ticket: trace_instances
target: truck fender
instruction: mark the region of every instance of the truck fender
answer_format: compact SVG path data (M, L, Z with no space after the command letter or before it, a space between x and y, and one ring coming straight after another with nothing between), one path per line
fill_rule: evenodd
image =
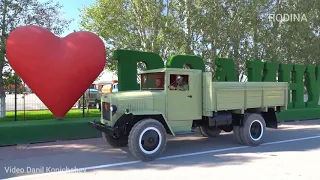
M132 114L134 116L145 116L147 118L152 118L154 116L160 116L162 119L157 118L156 120L160 121L163 125L167 131L167 133L172 135L175 136L174 132L170 126L167 119L166 118L162 112L158 111L131 111L125 114Z

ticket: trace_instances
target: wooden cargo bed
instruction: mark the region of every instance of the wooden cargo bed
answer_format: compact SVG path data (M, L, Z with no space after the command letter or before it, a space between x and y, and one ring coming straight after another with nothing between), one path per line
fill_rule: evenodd
M287 104L288 94L288 83L284 82L212 82L210 77L205 73L203 79L204 83L203 94L203 111L207 113L211 111L236 110L248 109L253 108L261 108L270 107L281 106L286 108Z

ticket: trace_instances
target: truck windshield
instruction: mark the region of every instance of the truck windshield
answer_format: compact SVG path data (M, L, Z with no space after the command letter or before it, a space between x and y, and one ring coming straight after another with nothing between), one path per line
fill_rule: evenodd
M164 73L160 72L162 73L151 73L141 74L141 90L164 90Z

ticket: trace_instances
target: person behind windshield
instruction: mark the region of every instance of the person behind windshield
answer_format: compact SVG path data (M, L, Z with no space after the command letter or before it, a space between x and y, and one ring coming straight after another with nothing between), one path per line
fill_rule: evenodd
M156 87L159 88L163 88L162 79L163 78L157 78L156 81Z
M171 90L180 90L184 91L189 89L189 86L188 85L184 80L182 76L176 76L176 80L170 87Z

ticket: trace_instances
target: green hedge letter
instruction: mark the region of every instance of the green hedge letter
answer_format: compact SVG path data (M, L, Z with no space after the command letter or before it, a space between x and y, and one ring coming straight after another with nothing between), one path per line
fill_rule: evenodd
M138 90L140 89L140 85L137 82L137 63L139 62L143 62L145 63L148 70L152 69L163 68L164 66L162 58L157 54L152 52L133 51L131 50L115 50L113 56L117 61L118 59L118 79L119 83L118 87L119 91Z
M293 108L293 105L290 99L291 96L289 95L292 93L290 93L292 89L292 87L290 83L291 83L291 78L290 76L293 69L293 65L289 64L280 64L279 67L279 77L278 81L281 82L288 82L290 85L290 87L288 91L288 109L291 108Z
M292 78L291 89L293 90L292 95L292 99L294 108L303 108L305 107L304 98L304 81L303 83L304 78L304 74L306 67L303 65L294 65L294 69L292 73Z
M314 108L319 107L318 102L319 102L319 98L320 80L320 66L314 67L316 66L310 65L307 66L306 75L306 85L308 96L308 102L306 103L306 107L310 108Z
M215 78L216 76L216 81L234 81L238 82L239 81L238 78L235 67L234 62L232 59L223 58L219 58L215 59L216 69Z
M198 56L188 55L174 55L176 56L171 56L168 60L166 64L166 67L169 68L183 68L183 65L187 65L192 69L198 69L203 71L204 73L205 69L205 65L204 62L202 58Z
M251 61L247 61L246 63L248 75L248 81L251 82L261 82L262 80L262 76L264 67L264 63L258 60L255 60Z
M276 82L277 80L277 72L279 68L279 63L266 62L264 67L263 78L263 82Z

